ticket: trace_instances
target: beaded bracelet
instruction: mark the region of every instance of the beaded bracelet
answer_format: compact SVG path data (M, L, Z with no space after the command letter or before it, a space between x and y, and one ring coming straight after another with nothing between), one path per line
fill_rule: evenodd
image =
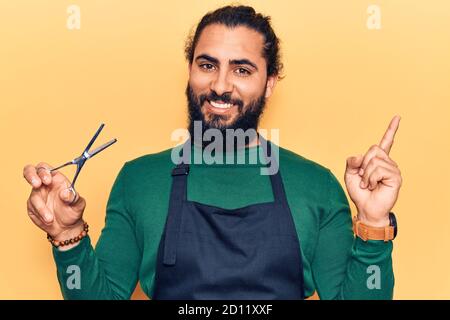
M85 221L84 224L83 231L77 236L73 238L64 241L60 241L54 240L47 232L47 238L50 243L55 247L57 248L61 246L61 247L66 246L70 244L74 244L78 242L82 239L87 236L89 230L89 226L88 225Z

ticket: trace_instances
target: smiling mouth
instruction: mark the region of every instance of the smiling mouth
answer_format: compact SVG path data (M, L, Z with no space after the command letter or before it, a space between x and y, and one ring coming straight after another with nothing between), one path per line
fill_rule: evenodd
M211 111L215 113L219 113L221 114L229 112L232 109L237 106L235 104L219 102L217 101L212 101L206 100L205 103L206 107Z

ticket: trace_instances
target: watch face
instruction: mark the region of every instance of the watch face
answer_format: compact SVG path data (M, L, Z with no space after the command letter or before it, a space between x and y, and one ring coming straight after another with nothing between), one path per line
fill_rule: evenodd
M393 226L394 228L394 240L397 235L398 230L396 218L394 214L395 213L390 212L389 214L390 226Z

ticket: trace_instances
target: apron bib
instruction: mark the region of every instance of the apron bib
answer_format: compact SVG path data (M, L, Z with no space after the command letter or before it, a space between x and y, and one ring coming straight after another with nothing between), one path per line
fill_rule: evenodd
M236 209L226 209L187 200L187 180L190 165L181 163L172 170L172 183L168 215L158 250L156 265L154 299L167 300L262 300L285 299L304 299L304 290L303 267L300 244L287 200L280 172L269 176L275 201L250 205ZM271 150L270 143L261 143L266 159Z

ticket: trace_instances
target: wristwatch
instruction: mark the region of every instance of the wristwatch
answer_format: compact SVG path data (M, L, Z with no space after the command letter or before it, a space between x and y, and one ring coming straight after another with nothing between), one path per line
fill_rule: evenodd
M370 240L382 240L386 242L395 239L397 232L397 223L396 218L393 212L389 212L389 222L390 220L389 226L383 227L374 227L368 226L364 224L358 220L357 215L353 219L353 230L354 234L360 238L365 241Z

